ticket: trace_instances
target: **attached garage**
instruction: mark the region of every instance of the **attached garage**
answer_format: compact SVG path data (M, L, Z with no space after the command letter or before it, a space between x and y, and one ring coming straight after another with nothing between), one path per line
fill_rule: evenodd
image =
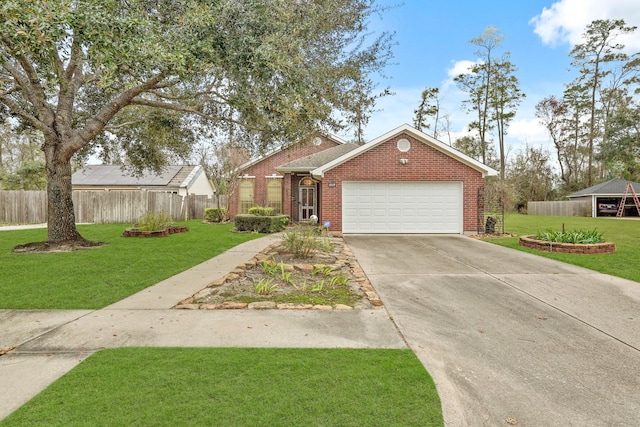
M344 181L342 185L342 233L463 233L463 199L462 182L437 182L403 181L398 182L362 181L358 182Z
M318 185L318 218L333 233L378 233L401 234L421 233L474 234L482 231L485 223L483 201L484 177L499 175L497 171L458 151L446 144L407 125L403 125L363 145L359 146L313 169L309 169L308 174Z

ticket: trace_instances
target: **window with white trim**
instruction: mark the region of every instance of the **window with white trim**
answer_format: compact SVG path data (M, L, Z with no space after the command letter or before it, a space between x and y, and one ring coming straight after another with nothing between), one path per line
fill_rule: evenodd
M242 178L239 183L238 187L239 201L239 214L247 214L249 209L254 205L254 179L250 178Z
M271 177L267 177L266 206L274 209L274 213L282 213L282 177L277 177L273 176Z

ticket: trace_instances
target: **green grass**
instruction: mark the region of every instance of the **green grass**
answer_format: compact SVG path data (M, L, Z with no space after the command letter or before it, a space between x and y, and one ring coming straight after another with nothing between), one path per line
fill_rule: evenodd
M123 426L173 426L178 425L249 426L443 426L440 402L433 382L424 368L410 350L381 349L248 349L244 348L214 349L125 348L105 350L94 354L0 423L9 426L89 426L100 425Z
M121 224L79 225L78 230L86 239L108 243L101 247L67 253L31 254L11 252L16 245L47 240L47 229L35 229L0 232L0 309L98 309L115 302L211 258L243 242L261 236L256 234L230 233L231 225L204 224L200 221L189 221L175 224L188 226L191 231L164 238L121 238L123 230L131 225Z
M514 234L518 236L527 235L534 235L539 232L547 230L562 231L563 223L566 231L575 230L596 230L603 234L604 241L616 243L617 252L610 254L591 254L587 255L544 252L521 247L518 243L518 237L509 238L489 239L485 240L496 244L583 267L604 273L640 282L640 270L636 264L640 258L640 220L627 220L612 218L594 218L526 215L512 213L505 216L505 232Z

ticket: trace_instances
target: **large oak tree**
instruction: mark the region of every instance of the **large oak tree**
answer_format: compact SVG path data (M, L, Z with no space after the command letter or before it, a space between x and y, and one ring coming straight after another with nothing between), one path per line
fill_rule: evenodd
M132 161L140 166L147 160L157 166L162 163L162 146L146 141L139 130L156 126L187 127L197 119L212 127L221 122L231 122L259 136L262 144L286 138L296 138L320 128L336 129L342 125L337 118L359 110L348 93L368 82L369 73L380 71L390 56L388 34L371 37L366 27L371 14L380 11L372 0L4 0L0 6L0 106L11 115L42 133L47 177L49 242L84 241L76 229L71 189L72 157L103 143L124 142L119 146ZM170 112L162 117L148 113L156 110ZM123 129L139 129L135 132L117 133Z

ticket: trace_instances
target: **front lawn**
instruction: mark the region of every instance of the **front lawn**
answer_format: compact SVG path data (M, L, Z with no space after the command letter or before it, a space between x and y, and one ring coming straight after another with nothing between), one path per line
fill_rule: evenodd
M108 243L101 247L66 253L32 254L11 252L15 246L31 242L46 241L47 229L35 229L0 232L0 309L99 309L135 293L211 258L241 243L262 236L255 234L229 232L233 225L206 224L195 220L175 224L188 226L191 231L162 238L125 238L121 236L125 228L131 225L120 224L79 225L78 230L86 239Z
M85 426L102 425L125 426L174 426L179 425L218 426L443 426L440 402L431 378L411 350L383 349L271 349L239 348L216 349L120 348L100 351L90 357L0 423L9 426Z
M640 270L637 266L637 261L640 257L640 220L609 218L566 217L554 216L524 215L513 213L505 215L505 232L515 234L516 236L533 235L539 232L548 230L561 231L564 223L565 230L568 232L572 230L597 230L602 233L605 240L616 244L617 252L610 254L595 254L591 255L571 254L538 251L522 247L518 243L518 237L491 239L483 239L492 243L580 266L604 273L640 282Z

